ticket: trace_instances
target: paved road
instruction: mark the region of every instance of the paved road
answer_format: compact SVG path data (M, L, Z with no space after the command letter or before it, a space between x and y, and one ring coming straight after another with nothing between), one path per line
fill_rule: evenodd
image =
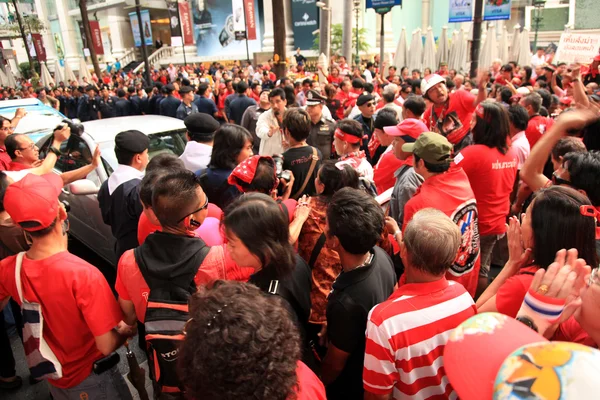
M17 361L17 374L23 378L23 386L17 391L0 391L0 399L5 400L48 400L51 398L48 390L48 385L45 381L32 386L29 383L29 372L25 360L22 344L19 337L15 334L10 337L14 356ZM114 281L116 277L114 267L99 258L83 245L74 239L69 239L69 251L97 267L102 271L108 282L114 285ZM147 362L145 354L138 346L136 337L130 341L131 347L144 370L148 372ZM121 361L119 367L120 372L124 375L128 372L128 368L124 348L118 350L121 357ZM150 381L147 376L146 383L146 387L151 399L152 397L152 389ZM138 398L136 390L130 386L134 399Z

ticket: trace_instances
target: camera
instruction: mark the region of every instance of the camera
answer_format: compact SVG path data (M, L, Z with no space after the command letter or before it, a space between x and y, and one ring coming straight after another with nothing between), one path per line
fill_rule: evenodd
M291 180L291 176L290 171L284 170L283 169L283 158L280 156L273 156L273 160L275 164L275 170L277 178L285 180L288 182Z
M69 119L65 119L54 129L56 130L60 130L66 127L70 127L70 133L79 136L81 136L84 131L84 126L79 122L75 122Z

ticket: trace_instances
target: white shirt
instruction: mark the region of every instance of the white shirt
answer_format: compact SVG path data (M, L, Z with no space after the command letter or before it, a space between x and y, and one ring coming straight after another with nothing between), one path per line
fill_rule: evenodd
M371 71L367 69L365 69L364 72L365 78L367 83L372 83L373 79L373 77Z
M109 196L122 184L133 179L142 179L145 173L127 165L119 164L117 168L109 178L108 183Z
M530 145L525 134L525 131L521 131L514 136L513 135L511 148L514 149L517 157L518 164L517 165L519 171L530 153Z
M272 108L260 115L257 122L256 131L257 136L261 139L259 150L259 155L269 156L282 154L284 153L282 133L280 129L275 130L275 131L271 137L269 137L269 133L272 127L279 127L279 123L273 113Z
M179 158L184 164L185 168L195 173L199 170L204 169L207 167L211 160L212 146L203 143L199 143L194 141L188 141L186 145L185 149L183 153Z
M538 56L537 53L533 55L531 59L531 64L533 68L540 66L544 64L546 64L546 55Z

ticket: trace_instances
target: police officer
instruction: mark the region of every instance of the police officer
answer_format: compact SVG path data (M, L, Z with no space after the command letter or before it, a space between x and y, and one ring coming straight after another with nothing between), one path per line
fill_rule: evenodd
M81 122L96 120L100 118L99 113L95 90L94 86L88 85L85 89L86 94L80 97L78 102L77 111L77 116Z
M182 101L178 108L176 112L176 118L183 120L188 116L195 113L198 113L198 109L197 105L193 102L194 98L194 93L192 88L188 86L183 86L179 91L182 98Z
M127 99L127 95L124 89L119 89L117 92L118 99L115 102L116 116L128 116L132 115L132 106L130 100Z
M167 97L162 100L159 105L159 115L167 116L175 118L177 113L177 109L180 107L181 101L174 97L173 93L175 89L172 84L169 84L164 87Z
M336 155L332 153L333 134L334 132L335 122L323 114L323 108L327 98L319 94L317 91L309 90L306 95L306 108L311 120L311 127L309 136L306 143L320 150L323 156L323 161L332 158Z
M110 96L109 88L105 85L101 91L101 97L98 102L100 113L102 119L116 117L115 108L115 103L116 99L114 96Z

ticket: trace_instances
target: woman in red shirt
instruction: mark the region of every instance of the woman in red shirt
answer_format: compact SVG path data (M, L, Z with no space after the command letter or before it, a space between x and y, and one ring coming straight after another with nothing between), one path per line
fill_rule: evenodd
M515 318L533 279L533 274L540 268L546 269L554 260L557 252L562 249L577 249L580 258L584 259L588 265L598 266L598 259L595 248L595 233L596 223L591 203L586 196L575 190L565 186L552 186L536 193L534 200L522 216L521 226L516 217L511 217L508 231L509 251L509 260L501 272L477 301L478 312L496 311Z

